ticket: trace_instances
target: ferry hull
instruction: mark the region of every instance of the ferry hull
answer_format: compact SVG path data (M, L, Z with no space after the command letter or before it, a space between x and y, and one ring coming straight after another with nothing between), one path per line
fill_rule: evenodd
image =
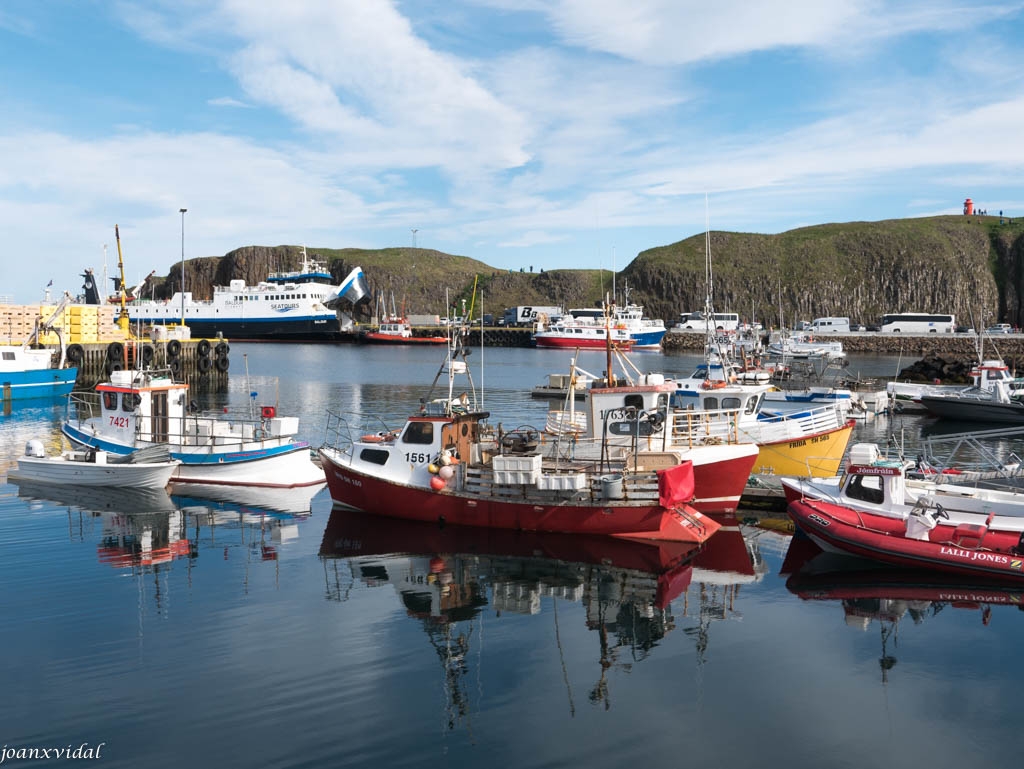
M789 439L759 444L759 453L754 466L755 473L795 476L832 477L838 475L841 462L853 431L854 423L851 421L836 429L818 433L795 439Z
M45 369L11 372L0 372L0 404L20 400L62 397L68 395L73 389L77 376L77 367L59 369Z
M219 333L233 341L270 341L293 342L337 341L350 337L342 333L338 318L332 315L324 318L313 317L300 319L269 318L265 319L208 320L187 319L186 323L194 337L207 338L215 338Z
M381 479L362 473L335 460L333 453L321 450L320 455L332 498L336 505L371 514L417 521L502 529L563 533L573 533L683 542L704 542L720 525L696 511L690 512L699 525L690 525L681 517L656 504L626 504L610 501L606 504L567 504L563 502L517 501L513 499L455 492L447 490L440 492Z

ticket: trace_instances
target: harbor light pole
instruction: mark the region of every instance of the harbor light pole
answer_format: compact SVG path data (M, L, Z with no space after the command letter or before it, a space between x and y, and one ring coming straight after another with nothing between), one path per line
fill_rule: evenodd
M181 220L181 318L180 322L183 327L185 324L185 273L184 250L184 227L185 215L187 208L180 208Z
M416 233L417 235L418 229L416 228L411 228L412 238L412 244L413 248L416 248L417 244Z

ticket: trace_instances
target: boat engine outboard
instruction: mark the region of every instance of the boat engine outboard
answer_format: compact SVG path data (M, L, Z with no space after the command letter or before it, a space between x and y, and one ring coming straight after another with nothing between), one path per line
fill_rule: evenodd
M39 439L33 439L26 442L25 452L25 456L36 458L45 458L45 452L43 444Z

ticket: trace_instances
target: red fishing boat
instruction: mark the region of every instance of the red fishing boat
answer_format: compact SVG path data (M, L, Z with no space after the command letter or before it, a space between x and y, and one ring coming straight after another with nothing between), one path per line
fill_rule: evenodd
M575 434L548 435L526 427L507 433L486 423L490 415L472 406L468 392L454 397L454 376L469 373L461 352L462 336L452 335L445 367L448 373L448 397L425 400L421 412L408 418L401 429L360 434L347 419L331 414L328 421L328 440L319 452L334 504L382 516L502 529L607 535L616 537L702 543L720 527L689 504L697 495L726 499L741 493L758 452L751 444L698 446L682 451L649 451L643 441L615 443L599 439L590 443Z
M941 508L918 507L906 517L898 518L813 499L801 499L789 502L788 511L796 524L823 550L852 555L901 566L935 570L952 574L1024 583L1024 536L1021 519L991 514L972 523L950 520Z
M367 343L384 344L444 344L448 341L445 335L421 337L414 336L409 322L403 318L392 318L379 324L376 331L370 331L360 335L360 340Z

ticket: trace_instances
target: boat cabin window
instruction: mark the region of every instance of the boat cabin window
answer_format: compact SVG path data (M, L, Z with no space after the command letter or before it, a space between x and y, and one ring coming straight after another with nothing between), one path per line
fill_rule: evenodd
M390 452L382 449L365 448L360 451L359 459L374 464L383 465L387 462Z
M732 396L734 397L724 397L721 402L722 409L729 410L740 410L742 403L741 398Z
M884 492L881 485L882 479L878 476L874 476L854 475L849 482L846 489L846 494L853 499L874 504L880 504L884 502Z
M4 360L15 360L15 352L5 351L2 354Z
M122 394L122 411L132 413L141 403L142 398L139 393L130 392Z
M756 413L760 406L760 404L763 399L763 394L760 394L755 397L749 398L746 405L745 414L751 414Z
M402 443L430 445L434 440L434 425L430 422L409 422L402 437Z
M117 407L117 392L105 391L103 393L103 407L107 410L115 410Z
M643 410L644 404L642 395L638 394L630 394L625 396L623 400L624 406L626 409L632 408L638 410L638 411Z

